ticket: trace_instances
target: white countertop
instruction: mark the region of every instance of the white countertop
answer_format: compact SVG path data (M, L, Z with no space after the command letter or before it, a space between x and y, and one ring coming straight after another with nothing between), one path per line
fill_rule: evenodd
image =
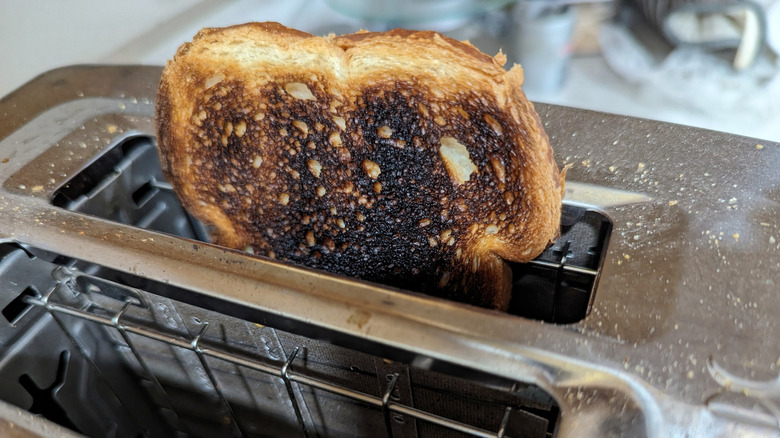
M43 0L30 0L23 2L0 2L0 25L4 36L0 40L0 58L4 60L0 76L0 96L7 94L35 76L50 69L71 64L98 63L163 65L180 44L190 39L202 27L230 25L250 21L275 21L317 34L354 31L360 24L333 11L321 0L228 0L219 2L187 0L121 0L109 2L90 0L71 0L67 2L47 2ZM529 97L533 100L672 122L780 142L780 124L778 117L767 121L746 110L722 111L715 114L671 101L625 81L609 68L602 56L595 55L574 57L569 64L568 74L562 88L555 93L541 94L528 90Z

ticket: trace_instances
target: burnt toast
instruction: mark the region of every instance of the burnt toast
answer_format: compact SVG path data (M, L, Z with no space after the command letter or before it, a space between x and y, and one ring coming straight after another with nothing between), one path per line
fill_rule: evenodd
M197 218L212 227L216 244L335 273L495 309L506 309L511 298L511 271L506 261L527 262L542 252L558 235L564 181L537 113L522 91L523 73L518 65L506 72L502 54L490 58L472 46L432 32L399 30L318 37L273 23L250 23L226 28L205 29L181 47L164 69L158 92L156 112L158 141L163 171L187 209Z

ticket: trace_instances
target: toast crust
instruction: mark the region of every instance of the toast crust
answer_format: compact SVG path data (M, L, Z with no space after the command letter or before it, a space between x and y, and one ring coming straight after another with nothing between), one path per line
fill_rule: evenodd
M182 46L163 72L157 99L158 142L164 172L186 207L196 218L214 227L214 243L237 249L251 248L255 254L492 308L507 308L511 296L511 273L505 261L526 262L539 255L558 234L563 184L541 121L522 91L523 74L519 65L505 72L501 55L491 58L470 45L432 32L397 31L318 37L273 23L252 23L219 29L203 29L191 42Z

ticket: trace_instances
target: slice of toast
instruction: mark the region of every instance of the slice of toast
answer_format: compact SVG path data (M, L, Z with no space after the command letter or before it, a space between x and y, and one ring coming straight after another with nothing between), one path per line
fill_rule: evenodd
M505 72L501 53L492 59L472 46L432 32L395 31L318 37L273 23L253 23L218 29L203 29L191 43L184 44L164 69L157 100L158 141L164 172L187 209L197 218L213 227L216 244L328 271L491 308L506 309L511 297L511 271L505 261L526 262L539 255L558 234L564 181L538 116L521 89L523 74L519 65Z

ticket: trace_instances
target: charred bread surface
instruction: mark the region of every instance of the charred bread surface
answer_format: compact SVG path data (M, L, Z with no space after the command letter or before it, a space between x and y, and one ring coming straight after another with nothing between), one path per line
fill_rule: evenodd
M236 249L252 249L255 254L491 308L507 308L511 295L511 271L505 261L526 262L538 256L558 234L564 181L538 116L521 89L523 74L519 65L504 71L502 54L492 58L468 44L432 32L397 31L318 37L273 23L250 23L231 27L205 29L181 47L164 69L156 101L158 141L164 172L187 209L200 220L214 227L214 243Z

